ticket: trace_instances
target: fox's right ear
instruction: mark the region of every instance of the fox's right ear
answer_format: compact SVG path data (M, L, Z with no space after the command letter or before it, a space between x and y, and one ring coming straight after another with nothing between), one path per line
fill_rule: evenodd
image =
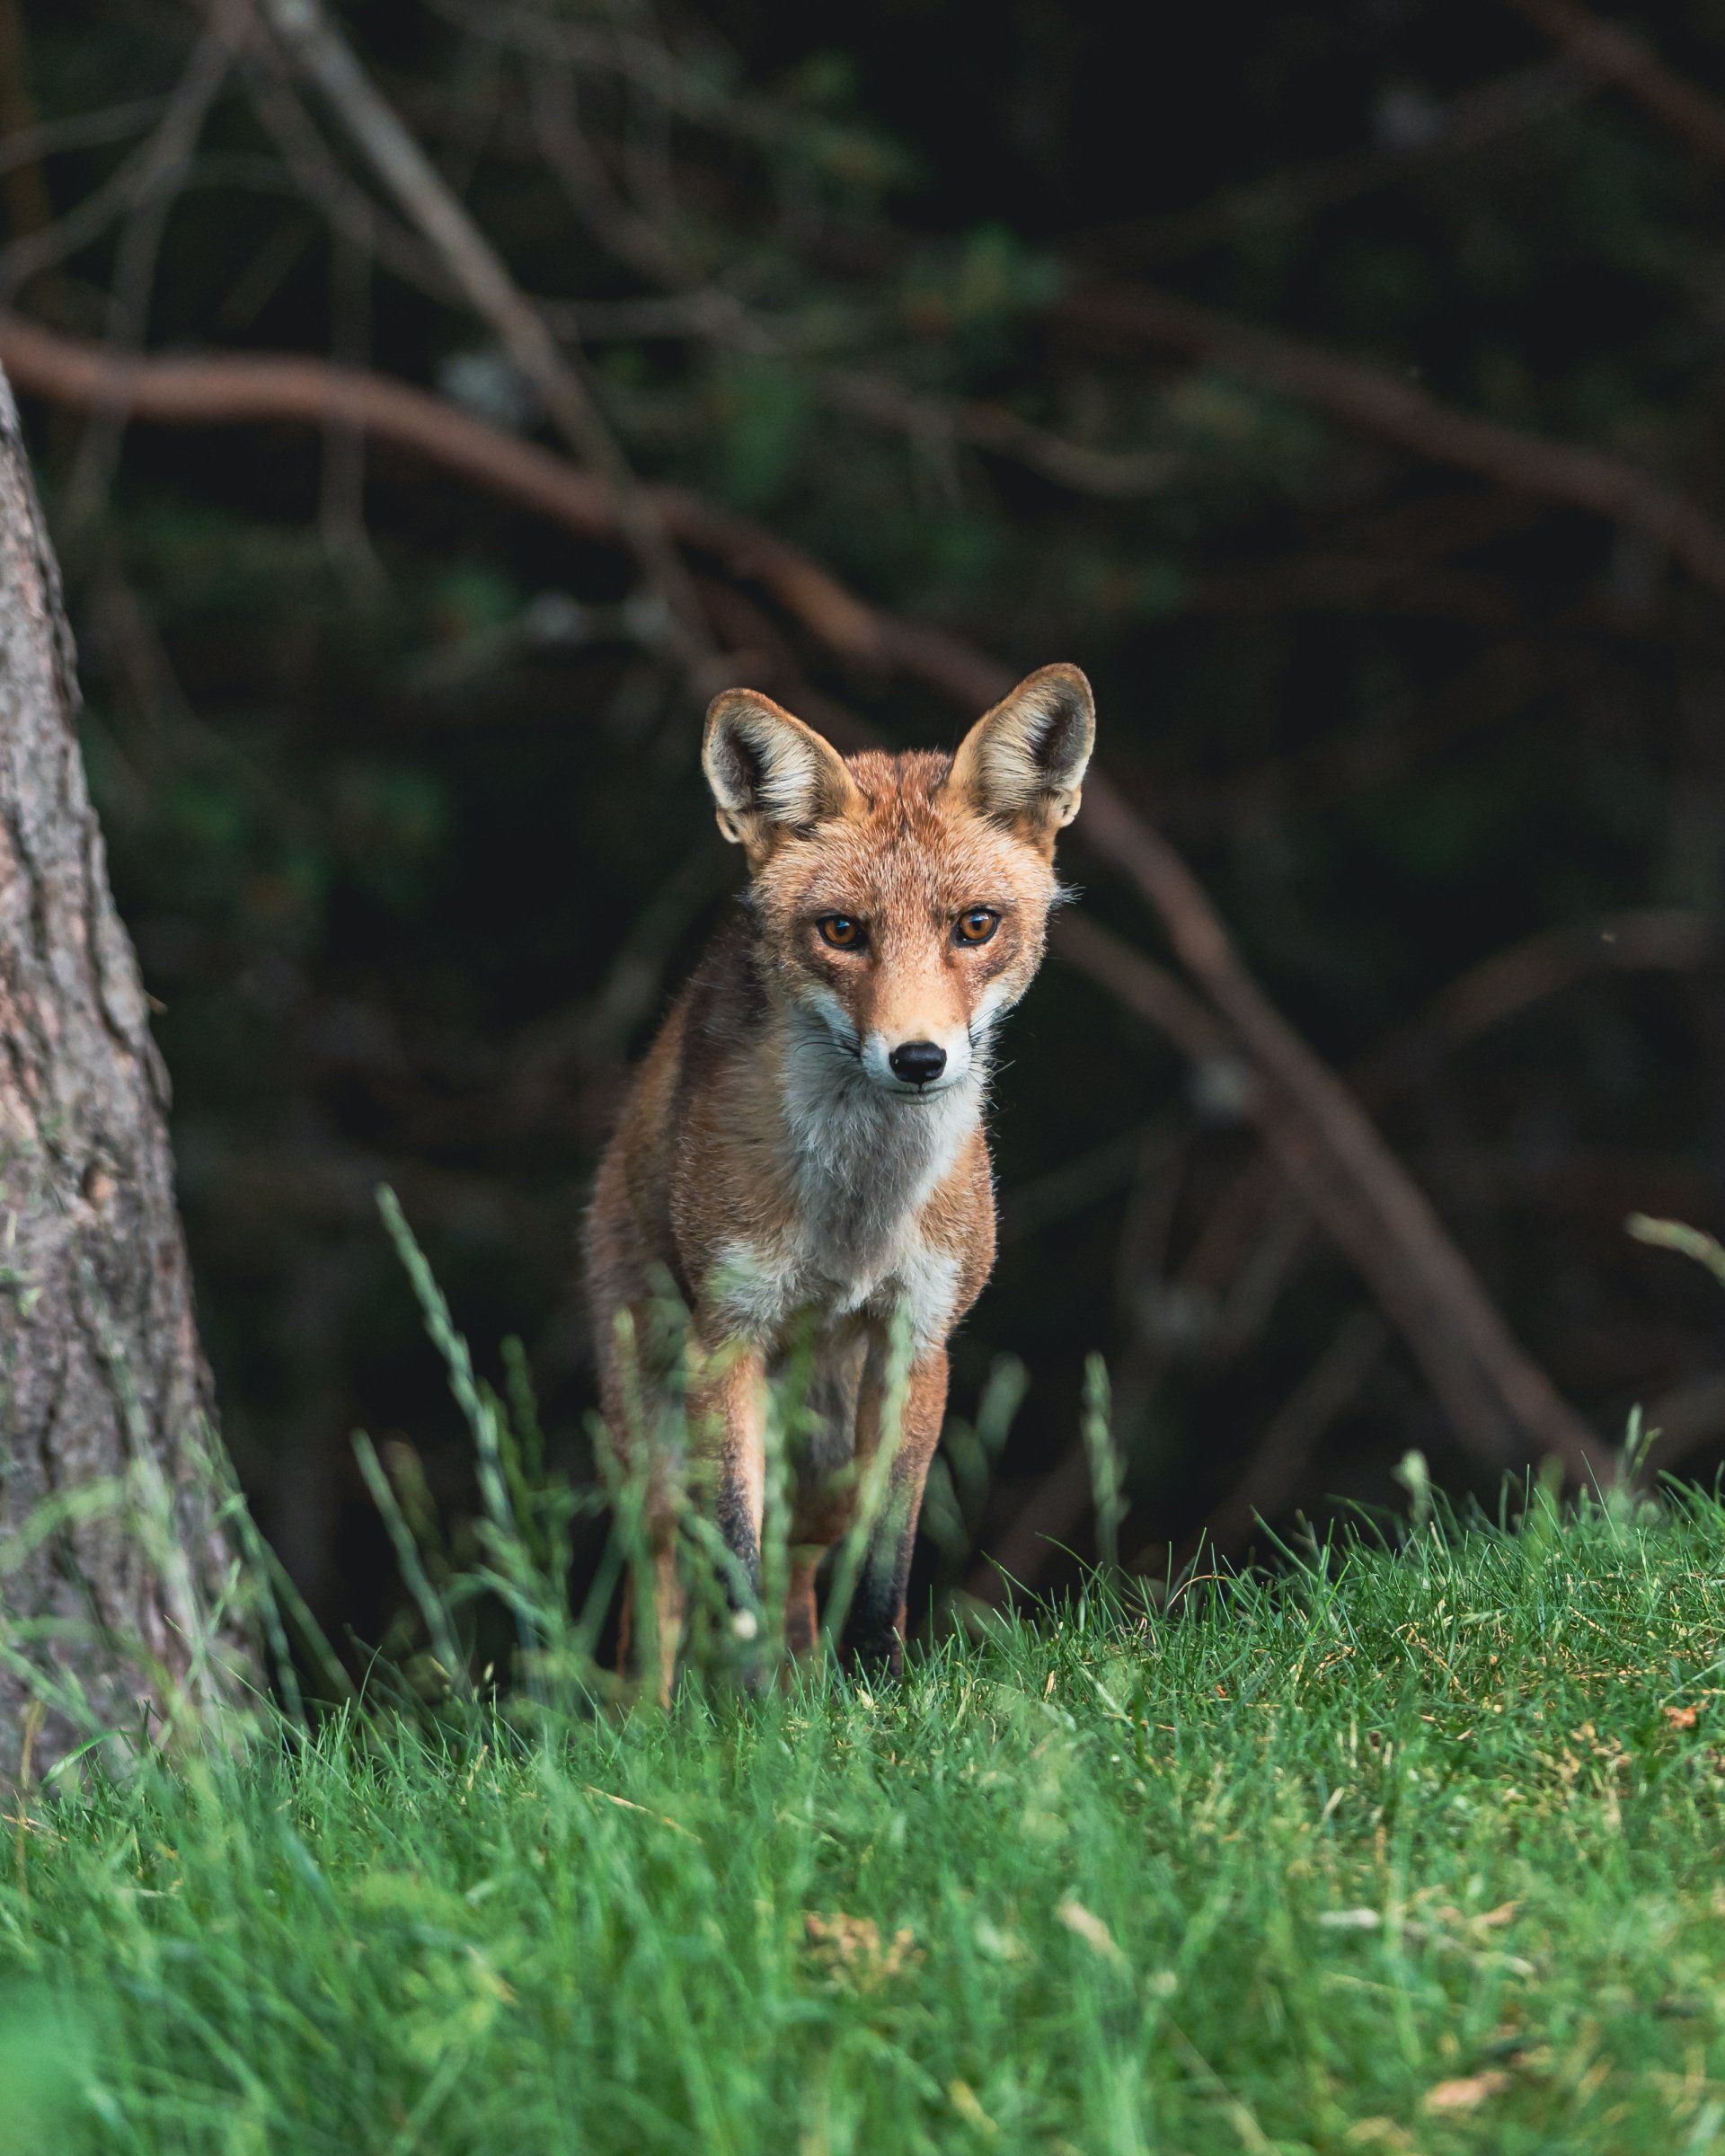
M744 845L752 868L763 862L779 838L844 813L859 797L859 791L842 757L821 736L758 692L730 688L716 697L707 711L702 763L716 803L718 826L726 839Z

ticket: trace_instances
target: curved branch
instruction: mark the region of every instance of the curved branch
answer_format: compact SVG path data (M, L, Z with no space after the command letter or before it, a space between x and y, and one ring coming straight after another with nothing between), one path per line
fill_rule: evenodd
M1213 909L1183 864L1156 835L1142 825L1115 829L1102 848L1151 895L1178 954L1203 984L1258 1074L1243 1105L1280 1168L1366 1280L1419 1362L1461 1441L1485 1464L1502 1469L1525 1457L1527 1444L1560 1458L1571 1474L1607 1473L1602 1449L1517 1343L1432 1207L1353 1098L1274 1008L1247 975ZM1124 944L1091 923L1067 923L1064 932L1106 946L1106 983L1121 1002L1162 1030L1171 1030L1166 977Z
M437 254L476 314L492 328L508 353L535 386L570 446L599 476L614 498L616 521L645 578L660 596L687 659L698 666L708 655L705 623L681 557L654 509L650 491L638 482L576 358L561 349L535 305L520 291L491 242L373 82L319 0L258 0L284 51L293 58L336 113L357 149L371 164L403 213Z
M1170 262L1298 223L1392 187L1439 163L1476 153L1511 135L1571 109L1592 93L1596 83L1589 70L1560 61L1528 67L1485 81L1433 109L1430 126L1409 137L1278 170L1183 210L1110 225L1080 237L1079 251L1092 258L1102 251L1124 260L1128 252L1134 266Z
M1675 135L1712 163L1725 164L1725 105L1673 69L1642 37L1621 25L1603 18L1575 0L1508 0L1595 79L1614 84Z
M1579 1477L1597 1464L1591 1436L1517 1344L1435 1212L1342 1084L1278 1013L1241 962L1219 915L1183 861L1101 773L1092 773L1078 835L1149 901L1201 998L1111 938L1107 985L1191 1053L1216 1040L1244 1055L1261 1079L1250 1094L1287 1171L1309 1188L1314 1207L1354 1260L1422 1365L1464 1443L1494 1468L1524 1458L1528 1449L1556 1454ZM547 451L517 440L424 393L374 376L305 358L113 359L102 349L0 314L0 358L21 385L66 403L126 402L135 418L205 426L246 420L347 420L402 445L593 537L625 541L612 488ZM911 677L970 711L994 704L1012 685L1011 671L962 639L870 607L800 552L763 529L677 489L651 489L651 508L679 543L714 556L734 575L763 586L837 654ZM1102 978L1095 924L1066 923L1061 942Z
M1703 587L1725 594L1725 528L1698 505L1658 478L1606 452L1557 442L1449 407L1402 378L1154 287L1111 285L1083 287L1062 303L1066 318L1092 332L1149 345L1215 365L1361 432L1387 440L1420 458L1466 471L1517 492L1601 517L1647 536L1667 551Z
M17 388L80 410L120 403L140 421L184 426L281 423L350 426L552 520L580 537L615 544L621 533L611 487L562 456L479 420L435 394L376 373L305 357L233 355L134 358L118 357L99 344L59 335L15 314L0 314L0 358ZM883 663L872 613L809 559L760 528L677 489L649 488L654 507L678 543L723 561L731 573L761 585L823 641L855 663Z

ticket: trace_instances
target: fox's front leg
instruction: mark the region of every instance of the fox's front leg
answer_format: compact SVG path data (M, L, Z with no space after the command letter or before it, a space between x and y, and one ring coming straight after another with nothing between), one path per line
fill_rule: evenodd
M728 1577L725 1588L734 1606L739 1603L741 1583L758 1600L761 1589L761 1548L765 1493L765 1443L767 1391L764 1353L759 1348L732 1339L703 1356L689 1393L688 1418L696 1484L742 1578Z
M845 1630L843 1651L846 1663L898 1675L902 1668L907 1586L918 1520L929 1466L941 1437L948 1383L948 1357L944 1346L922 1352L908 1371L898 1444L888 1478L886 1500L872 1534ZM857 1459L862 1471L882 1438L886 1357L871 1354L859 1403Z

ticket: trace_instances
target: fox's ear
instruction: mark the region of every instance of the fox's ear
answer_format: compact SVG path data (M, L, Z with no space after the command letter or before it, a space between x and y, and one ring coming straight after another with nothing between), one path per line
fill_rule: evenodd
M1081 786L1095 740L1093 694L1084 674L1074 666L1057 663L1031 674L974 725L958 749L948 782L952 791L978 813L1010 826L1050 855L1057 831L1072 821L1080 806Z
M778 838L845 812L860 793L842 757L821 736L756 691L732 688L717 696L708 710L703 748L703 768L715 800L719 827L727 839L744 845L752 866L764 860Z

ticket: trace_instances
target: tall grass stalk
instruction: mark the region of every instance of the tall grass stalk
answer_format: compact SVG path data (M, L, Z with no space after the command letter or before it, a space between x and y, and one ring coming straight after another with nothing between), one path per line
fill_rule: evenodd
M1082 1429L1092 1486L1099 1557L1104 1577L1116 1577L1119 1569L1119 1536L1127 1512L1119 1459L1112 1430L1110 1386L1106 1363L1100 1354L1092 1353L1085 1358Z

